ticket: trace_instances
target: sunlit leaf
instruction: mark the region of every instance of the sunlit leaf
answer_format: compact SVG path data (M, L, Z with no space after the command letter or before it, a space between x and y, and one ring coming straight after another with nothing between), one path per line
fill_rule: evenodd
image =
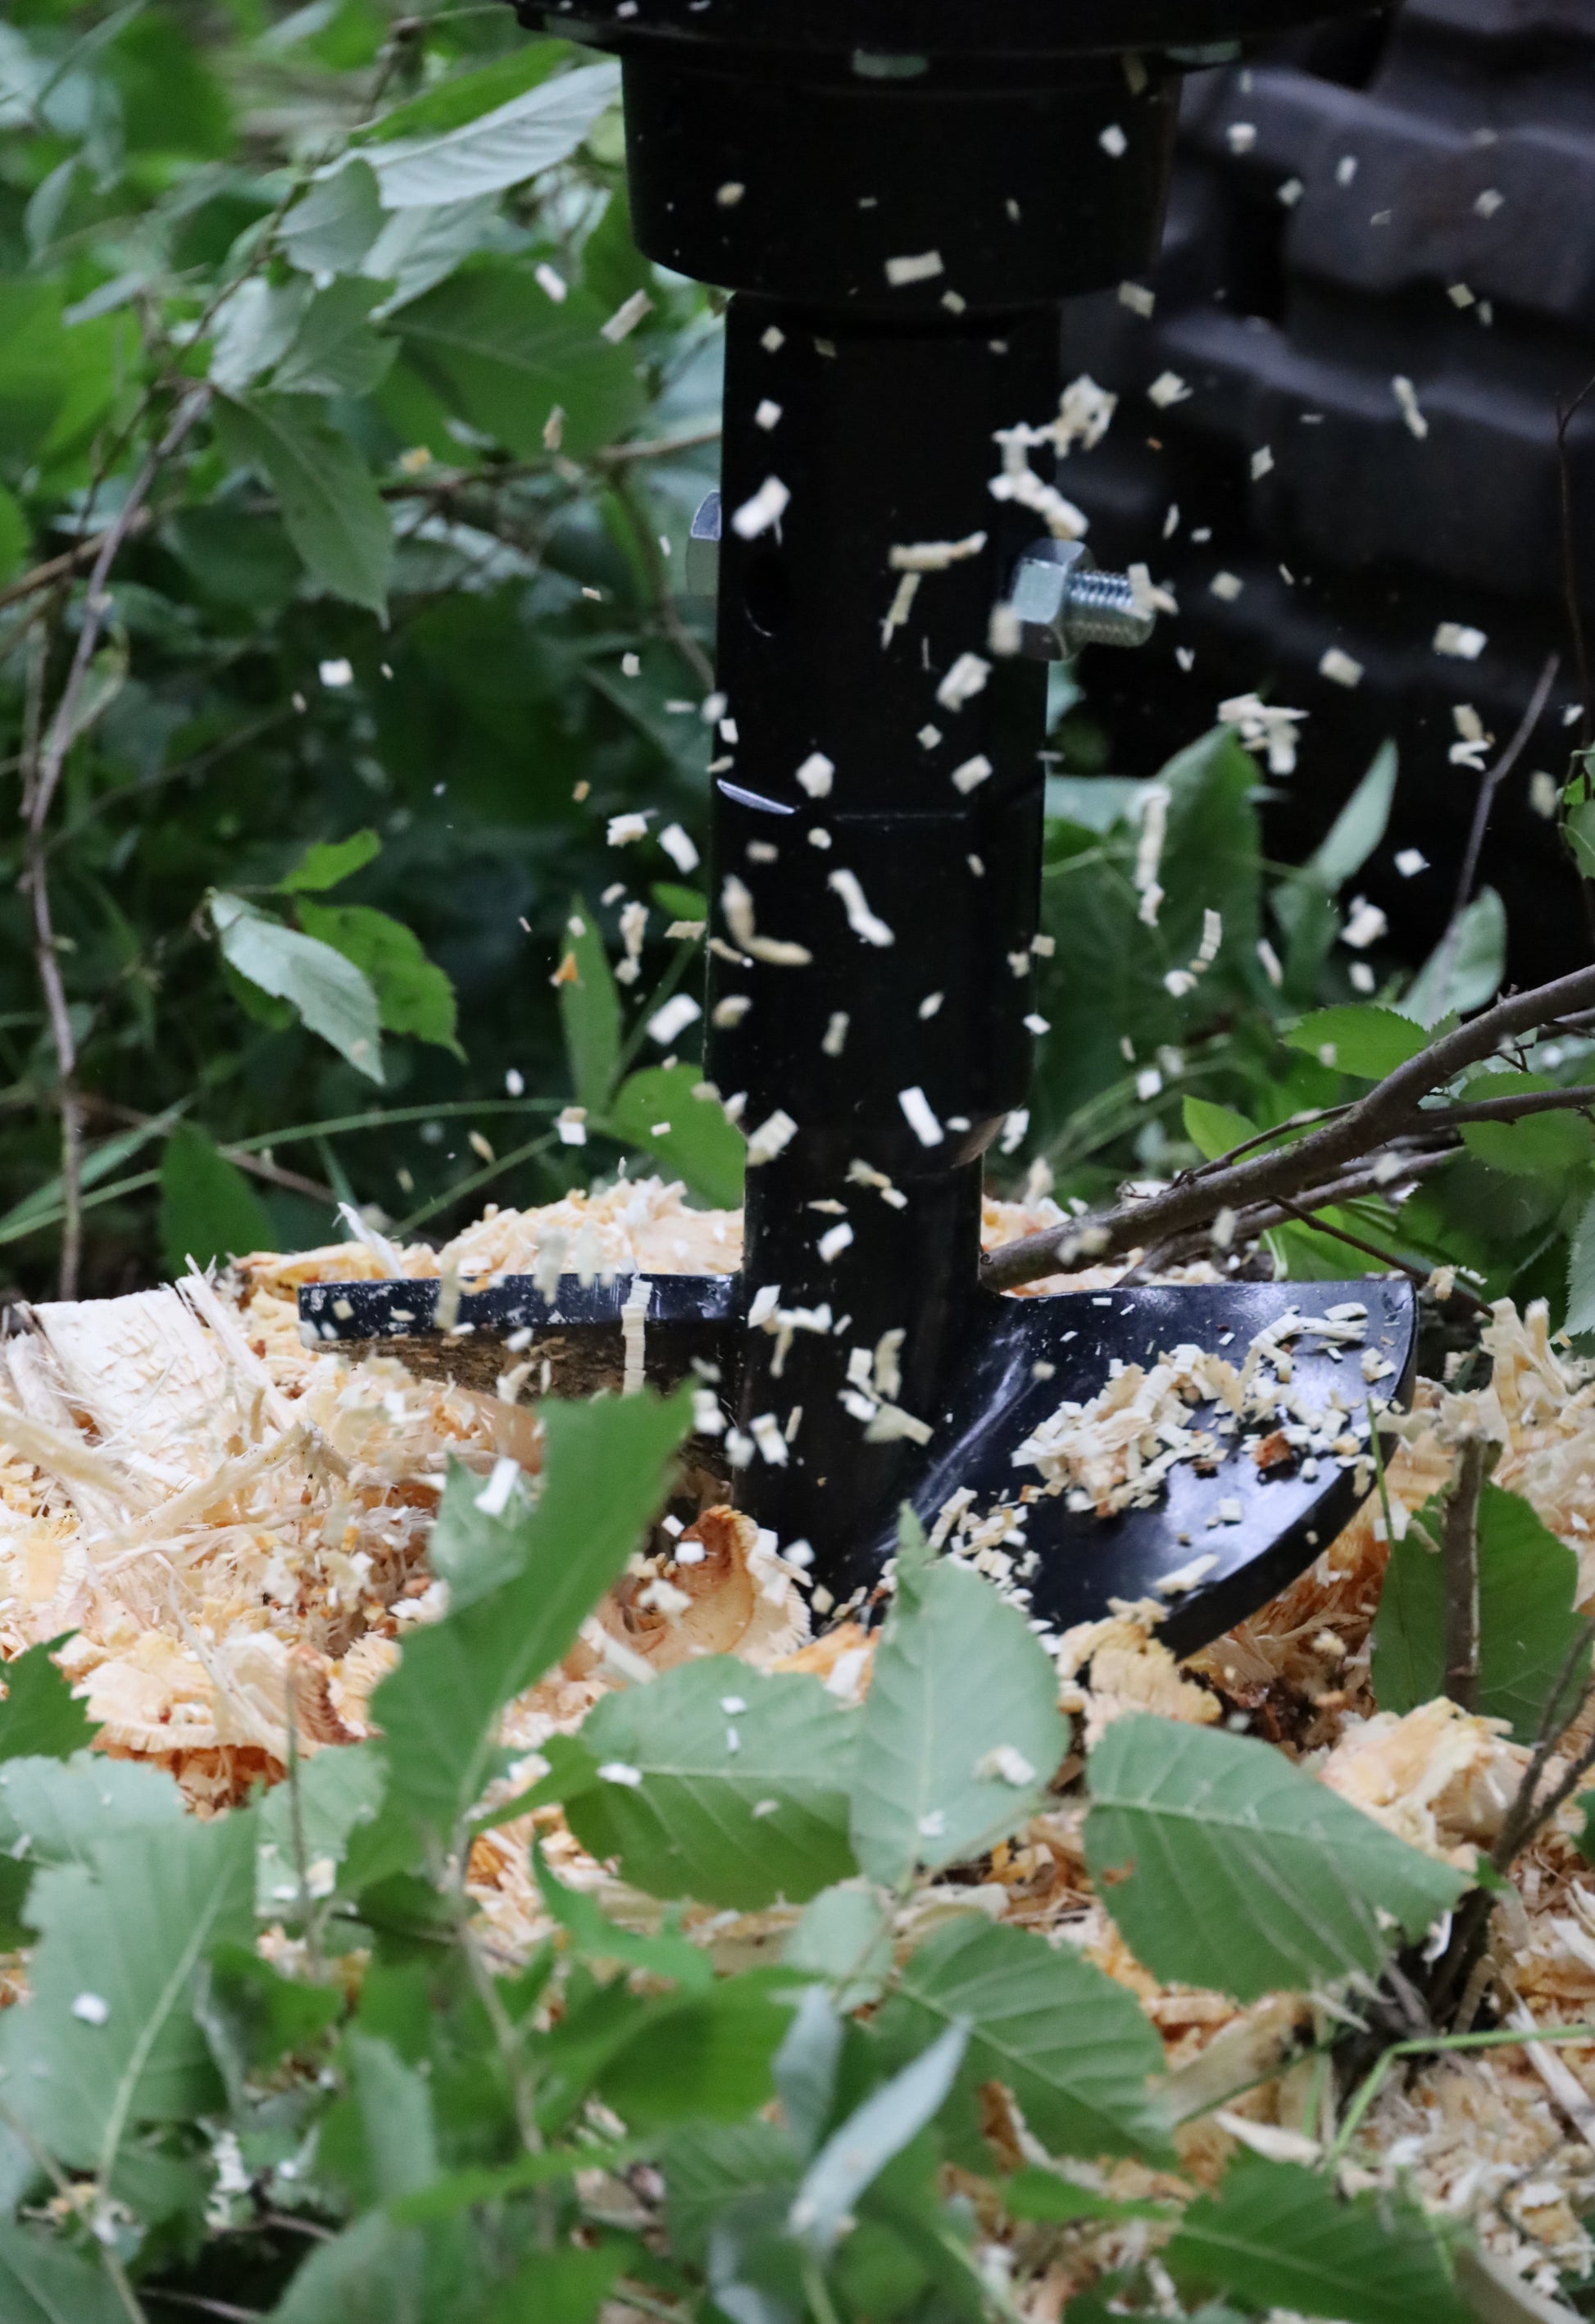
M1380 1080L1424 1048L1432 1037L1424 1026L1391 1010L1369 1004L1339 1006L1312 1012L1282 1036L1288 1046L1322 1059L1341 1073L1372 1081Z
M445 971L428 959L414 932L389 915L366 905L319 905L306 900L298 905L298 915L306 934L338 952L364 974L375 994L381 1023L384 1030L413 1037L462 1054L457 1040L455 991Z
M613 1132L655 1159L665 1176L681 1177L695 1194L714 1206L735 1209L742 1200L746 1142L715 1093L696 1094L704 1087L702 1068L684 1064L672 1067L648 1067L631 1075L616 1093L608 1110L608 1124Z

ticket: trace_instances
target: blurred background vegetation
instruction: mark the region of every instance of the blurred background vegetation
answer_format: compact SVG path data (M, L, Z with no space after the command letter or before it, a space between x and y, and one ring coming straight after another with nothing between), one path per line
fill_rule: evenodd
M684 586L687 523L715 475L720 300L641 260L629 235L615 69L562 42L528 38L499 0L406 14L376 0L12 3L0 38L0 1270L9 1296L130 1289L190 1254L317 1243L350 1231L340 1203L396 1238L453 1232L484 1204L543 1202L595 1176L662 1166L705 1200L736 1199L737 1143L715 1105L688 1106L661 1148L659 1092L697 1084L692 1036L650 1038L660 993L697 976L712 614ZM1397 766L1384 752L1309 864L1264 859L1258 797L1290 774L1279 721L1219 726L1167 769L1071 773L1090 753L1090 667L1059 681L1049 823L1043 1042L1030 1123L992 1166L1001 1187L1087 1202L1368 1085L1386 1003L1428 1026L1489 999L1504 973L1504 915L1486 881L1429 964L1401 959L1356 882L1385 842ZM1595 1188L1590 1127L1572 1111L1478 1134L1399 1211L1373 1198L1341 1222L1406 1254L1472 1266L1486 1289L1564 1297L1569 1252ZM1308 1275L1357 1271L1344 1243L1290 1226L1269 1239L1275 1265ZM1516 1064L1577 1080L1590 1041L1574 1027ZM1360 1011L1339 1044L1298 1020L1332 1004ZM587 1110L582 1145L554 1119L575 1100Z

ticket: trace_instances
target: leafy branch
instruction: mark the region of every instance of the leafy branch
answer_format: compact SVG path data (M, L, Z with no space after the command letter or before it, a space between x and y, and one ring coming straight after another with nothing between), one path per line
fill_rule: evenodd
M1158 1250L1180 1236L1210 1230L1223 1212L1231 1213L1236 1236L1247 1237L1257 1215L1286 1197L1313 1211L1367 1189L1367 1174L1387 1157L1393 1166L1379 1182L1387 1188L1401 1182L1404 1165L1424 1153L1453 1154L1460 1129L1479 1121L1512 1122L1557 1110L1586 1111L1595 1104L1595 1091L1588 1087L1525 1093L1431 1107L1425 1102L1471 1067L1496 1058L1505 1047L1595 1005L1595 969L1585 969L1509 997L1429 1044L1388 1073L1368 1094L1273 1152L1246 1157L1240 1147L1205 1169L1181 1175L1167 1188L1001 1246L982 1263L982 1280L991 1291L1008 1291L1062 1269L1120 1256L1134 1247ZM1292 1126L1285 1123L1272 1135L1288 1139Z

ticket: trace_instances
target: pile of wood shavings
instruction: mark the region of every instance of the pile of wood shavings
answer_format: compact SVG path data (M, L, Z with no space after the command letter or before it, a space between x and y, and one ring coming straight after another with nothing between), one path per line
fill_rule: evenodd
M37 1309L32 1329L0 1343L0 1655L76 1629L63 1657L103 1726L101 1748L167 1764L201 1812L224 1805L283 1768L289 1683L307 1749L367 1734L370 1690L396 1660L406 1624L442 1611L425 1544L449 1457L488 1470L506 1449L535 1467L536 1437L519 1408L408 1372L396 1361L300 1346L294 1293L306 1279L383 1276L394 1257L373 1240L300 1256L254 1255L214 1284L198 1277L127 1299ZM1159 1608L1140 1605L1067 1634L1058 1647L1061 1693L1083 1752L1113 1718L1136 1709L1202 1725L1239 1716L1406 1840L1459 1863L1495 1836L1526 1757L1492 1723L1434 1703L1398 1719L1374 1710L1368 1647L1387 1554L1384 1522L1370 1502L1305 1576L1247 1623L1183 1665L1159 1641ZM1414 2184L1434 2206L1473 2218L1486 2244L1549 2290L1554 2265L1582 2267L1593 2255L1579 2219L1595 2200L1595 2049L1528 2047L1437 2062L1388 2086L1358 2144L1354 2176ZM1308 2070L1281 2064L1315 2019L1310 1998L1283 1995L1245 2009L1221 1995L1160 1986L1131 1958L1090 1886L1081 1843L1082 1805L1063 1799L979 1868L921 1889L901 1914L905 1944L941 1914L974 1906L1078 1948L1139 1997L1194 2098L1280 2072L1179 2134L1186 2181L1213 2179L1235 2141L1305 2155L1320 2131ZM506 1780L518 1789L549 1734L575 1727L617 1673L714 1651L815 1673L845 1700L868 1687L873 1643L852 1625L809 1642L802 1594L744 1517L711 1508L667 1556L641 1558L561 1668L511 1709L505 1738L526 1755ZM1543 1312L1501 1305L1484 1335L1492 1384L1466 1395L1424 1382L1388 1478L1397 1527L1447 1478L1457 1441L1482 1432L1503 1447L1496 1474L1581 1554L1581 1595L1595 1599L1595 1375L1552 1345ZM405 1250L405 1271L472 1280L548 1264L550 1248L615 1271L732 1268L740 1258L740 1218L688 1210L678 1188L651 1180L525 1213L493 1212L441 1252ZM1573 1847L1572 1809L1530 1850L1496 1920L1495 2002L1503 2020L1549 2024L1595 2019L1595 1877ZM506 1960L521 1959L548 1932L520 1822L484 1835L473 1849L470 1884ZM652 1926L660 1910L581 1852L554 1809L538 1818L552 1863L624 1923ZM698 1935L725 1968L776 1957L793 1913L704 1916ZM1038 2319L1127 2250L1124 2228L1080 2233L1049 2279ZM986 1205L987 1246L1047 1223L1052 1206ZM1102 2175L1115 2193L1178 2192L1178 2183L1127 2163ZM1056 1280L1049 1288L1101 1288L1117 1268Z
M1367 1308L1357 1302L1332 1305L1321 1317L1288 1312L1255 1335L1240 1367L1212 1350L1183 1343L1148 1368L1114 1359L1107 1386L1087 1402L1066 1401L1015 1452L1015 1465L1033 1463L1055 1490L1066 1492L1069 1508L1104 1516L1156 1502L1171 1470L1180 1462L1215 1468L1231 1449L1220 1440L1249 1425L1278 1444L1282 1458L1302 1458L1305 1475L1313 1476L1321 1459L1344 1463L1367 1455L1364 1399L1331 1399L1324 1408L1313 1405L1292 1379L1288 1343L1308 1333L1323 1343L1355 1346L1365 1339ZM1369 1385L1395 1370L1376 1350L1363 1349L1361 1380ZM1212 1425L1200 1428L1191 1425L1191 1408L1205 1403L1221 1407Z

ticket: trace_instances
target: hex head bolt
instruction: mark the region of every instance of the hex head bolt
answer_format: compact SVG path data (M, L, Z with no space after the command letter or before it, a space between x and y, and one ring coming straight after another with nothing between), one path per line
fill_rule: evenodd
M1129 576L1099 570L1084 543L1047 539L1034 544L1019 561L1010 590L1010 607L1019 626L1019 651L1028 659L1052 661L1067 659L1089 643L1136 648L1149 641L1157 620Z

